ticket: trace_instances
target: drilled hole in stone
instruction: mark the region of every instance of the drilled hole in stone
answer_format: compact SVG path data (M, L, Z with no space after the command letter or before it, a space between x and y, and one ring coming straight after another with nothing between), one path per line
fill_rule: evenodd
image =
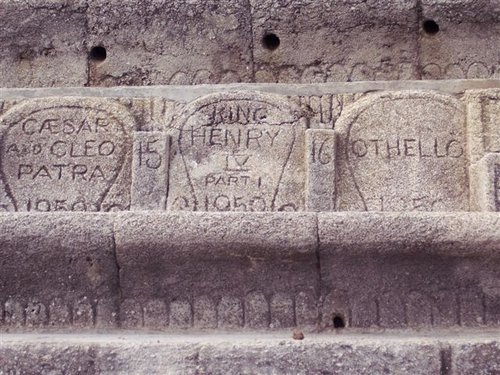
M90 51L90 59L94 61L100 62L104 61L107 57L107 53L106 48L105 48L101 46L94 46Z
M271 51L273 51L277 49L280 45L280 39L276 34L272 33L268 33L264 35L262 39L262 43L263 47Z
M344 328L345 328L345 323L344 318L340 315L334 315L333 320L333 326L335 329Z
M429 19L423 22L423 29L426 33L430 35L434 35L438 33L440 29L438 23L433 20Z

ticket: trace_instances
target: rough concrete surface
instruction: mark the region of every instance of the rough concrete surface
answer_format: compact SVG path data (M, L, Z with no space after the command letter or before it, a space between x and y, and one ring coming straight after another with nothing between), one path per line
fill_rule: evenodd
M497 45L500 38L500 7L496 0L477 0L456 1L422 0L421 5L421 13L422 27L419 40L422 79L454 79L465 78L469 79L486 78L500 78L499 56L497 51L492 46ZM437 27L433 26L430 20L434 21Z
M88 46L103 46L108 53L105 61L89 61L89 84L101 86L166 84L196 84L211 83L248 82L252 80L251 29L248 1L216 0L208 0L144 1L138 2L134 0L114 2L104 0L90 2L87 11L88 32L86 40Z
M419 78L418 63L418 21L417 2L392 0L360 2L356 1L339 2L306 0L300 1L262 0L251 0L252 8L255 72L255 81L260 82L286 82L317 83L331 81L351 81L413 79ZM272 48L270 35L279 38L279 46Z

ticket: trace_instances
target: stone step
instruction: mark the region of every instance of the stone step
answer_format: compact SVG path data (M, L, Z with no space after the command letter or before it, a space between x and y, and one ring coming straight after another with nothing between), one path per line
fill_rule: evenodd
M461 375L500 374L500 330L483 330L475 331L453 330L443 331L435 330L428 332L389 331L364 333L344 331L327 334L306 334L302 340L293 339L291 331L244 333L235 334L218 332L193 334L177 333L167 335L155 333L143 334L128 332L97 334L3 334L0 341L0 374L207 374L381 374L420 374ZM293 336L301 338L300 332L294 332Z
M498 213L383 213L379 212L291 213L124 212L120 213L10 213L0 215L0 256L2 267L0 275L0 329L5 331L39 329L74 331L110 327L171 330L179 329L226 329L235 331L299 327L309 332L342 326L357 327L393 327L500 326L500 219Z
M414 0L352 1L338 2L301 0L290 2L271 0L203 0L135 1L83 0L69 2L64 0L39 0L32 2L0 0L0 13L3 26L0 30L0 48L4 52L0 59L0 87L150 85L249 82L311 83L333 81L475 78L499 78L499 60L495 47L498 43L500 11L497 0Z

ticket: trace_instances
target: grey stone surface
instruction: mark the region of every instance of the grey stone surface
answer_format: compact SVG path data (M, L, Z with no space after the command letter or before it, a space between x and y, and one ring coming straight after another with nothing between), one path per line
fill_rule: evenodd
M91 61L89 65L90 84L99 86L124 85L181 84L223 83L244 81L248 82L252 80L251 30L249 4L245 1L213 0L140 1L91 1L87 10L88 22L88 46L104 46L107 51L106 61Z
M496 213L498 196L496 111L497 93L495 81L443 82L443 93L433 92L433 82L411 83L412 91L401 91L398 83L301 86L254 86L125 88L123 94L114 89L3 90L1 124L2 211L27 210L30 199L38 201L33 210L68 210L66 203L82 197L95 203L89 210L108 211L112 209L156 212L111 214L119 273L108 277L119 286L118 301L113 294L98 301L84 293L66 303L65 295L55 295L45 302L35 293L25 293L21 299L2 294L2 317L7 326L19 329L71 327L78 329L95 325L102 315L129 329L280 329L288 327L315 327L321 319L323 328L342 326L383 328L499 325L500 317L498 282L499 227ZM65 167L105 165L115 180L95 181L78 173L65 176ZM116 156L95 158L91 146L110 140L120 148ZM189 211L240 210L245 213L180 212L171 202L188 195L193 203ZM367 193L391 198L384 207L358 205ZM356 213L352 210L440 210L448 213ZM249 212L290 210L323 212L344 209L336 214ZM244 176L263 182L260 187L235 185ZM249 204L263 196L275 205L260 207ZM224 206L202 207L207 197ZM420 202L418 194L429 196L433 205ZM25 279L27 291L37 283L33 279ZM59 214L47 211L48 223ZM337 100L338 108L322 107ZM360 148L359 139L369 143L366 149ZM256 87L274 94L250 90ZM457 213L461 210L483 213Z
M369 96L354 103L342 114L336 125L336 130L339 134L337 179L337 210L402 211L416 210L427 211L465 211L469 210L467 174L466 135L465 109L454 97L433 93L407 92L378 94Z
M35 337L31 335L7 335L0 345L0 372L7 373L126 374L322 374L438 374L445 364L441 356L443 346L459 342L459 334L440 336L411 335L407 333L391 335L372 334L368 336L358 335L306 335L304 340L293 340L291 332L266 334L150 335L131 334L113 335L49 335ZM496 344L495 332L489 332L483 340L480 335L467 334L463 335L473 344L480 344L487 340ZM477 362L468 367L480 371L488 365ZM496 360L490 356L490 369Z
M1 0L0 5L0 18L2 22L0 29L0 45L3 52L0 61L0 87L33 87L56 86L84 86L88 81L87 64L87 52L85 45L87 15L86 17L87 2L83 0L65 1L38 0L34 1L21 1Z
M6 329L86 329L117 324L123 329L198 329L259 330L298 327L308 332L317 327L328 330L339 326L355 327L412 328L454 326L473 327L496 326L500 325L500 296L498 292L500 231L497 214L493 213L306 213L142 213L86 214L35 213L25 214L4 214L0 216L1 249L3 262L0 293L2 318L0 326Z
M421 5L421 20L422 25L419 39L421 74L422 79L457 79L500 78L500 69L497 51L492 46L498 44L500 32L500 9L496 0L474 0L456 1L422 0ZM437 24L438 32L426 32L425 22L431 20Z
M468 87L496 87L495 81L444 83L446 94L421 89L435 88L432 83L412 83L413 91L393 91L399 85L343 85L344 94L330 85L318 86L316 91L311 87L254 86L262 90L273 91L281 95L258 92L244 86L204 87L181 92L177 89L124 89L130 97L111 89L63 91L68 96L47 98L54 90L6 90L2 104L2 185L0 189L1 210L101 210L130 210L132 193L134 209L217 211L344 211L361 210L384 211L461 211L494 210L493 205L482 202L497 193L486 193L495 183L490 170L480 160L487 154L498 154L497 108L499 100L497 89L462 91ZM99 155L100 144L111 147L116 146L111 155ZM146 166L161 159L163 164L157 170ZM83 118L90 113L95 117L81 127ZM140 137L151 139L146 143L138 141ZM73 97L77 92L90 97ZM109 129L103 125L113 118ZM136 152L131 146L136 138ZM132 166L132 153L137 158Z
M468 106L468 130L469 152L469 157L472 163L476 162L488 153L500 153L500 103L500 92L497 90L472 90L467 93L466 98Z
M355 1L338 2L306 0L297 1L265 0L251 0L252 7L255 71L255 82L281 82L306 83L334 81L413 79L419 78L418 65L418 42L417 35L418 25L417 2L392 0L359 2ZM280 39L279 48L266 47L266 35L274 35Z
M336 181L335 183L336 145L336 134L333 130L321 129L307 129L306 134L307 149L306 153L307 177L305 190L307 195L306 198L306 206L308 211L334 211L336 198L335 191Z
M500 80L486 79L469 80L458 79L439 81L434 80L392 81L368 81L346 82L334 82L310 84L282 84L250 83L239 83L215 85L204 85L182 86L174 85L152 86L90 87L56 87L34 88L0 88L3 108L12 101L29 99L49 96L94 97L132 98L141 99L162 98L167 101L182 102L189 102L206 95L223 92L241 91L245 92L252 91L290 96L306 97L313 96L324 96L342 94L362 94L370 92L411 90L431 90L450 94L461 95L467 90L473 90L500 89ZM159 114L163 113L162 105L153 112ZM140 116L142 109L138 109L136 116ZM159 117L155 116L151 121L156 121ZM152 105L146 102L148 106Z
M498 341L485 339L480 342L467 342L451 346L452 354L452 368L453 374L462 375L496 374L500 372L500 345Z
M342 316L347 324L353 327L400 327L405 326L498 325L499 293L498 295L500 234L498 214L461 214L457 213L439 214L375 214L349 213L349 220L342 214L324 214L319 214L319 234L323 307L322 308L323 326L332 326L334 316Z
M50 219L43 215L25 214L2 214L0 218L0 258L2 259L0 277L0 302L4 311L0 320L0 330L26 327L26 329L55 328L92 328L96 326L114 326L116 322L118 287L118 271L115 259L113 239L113 227L110 218L85 214L76 215L66 214L52 214Z
M331 84L325 82L460 78L500 78L498 51L500 8L495 0L319 1L252 0L92 1L0 1L0 87L79 86L46 90L0 88L0 211L12 211L0 216L0 368L3 373L243 373L499 374L500 278L500 220L496 212L500 211L500 80ZM195 86L101 89L86 89L82 86L198 85ZM310 85L225 85L237 82L314 83ZM53 211L129 211L133 213L58 213ZM81 331L101 332L113 329L118 335L84 335ZM145 335L137 331L160 330L164 335ZM247 211L238 213L184 212L177 211ZM435 214L393 211L442 211ZM307 214L269 211L315 211ZM72 332L72 337L47 332Z
M169 156L170 152L170 138L163 132L135 132L134 142L131 193L131 210L164 210L166 206L168 191Z
M500 212L500 153L490 153L485 156L475 164L471 165L470 171L471 179L471 204L473 205L472 209L479 211L493 211Z
M143 213L118 215L115 222L117 259L120 267L121 296L127 300L133 300L143 307L152 300L161 300L169 306L170 316L170 326L185 328L192 327L215 327L235 329L245 326L267 328L275 323L276 327L296 325L296 298L306 295L315 296L319 289L317 269L315 216L311 214L237 214L178 213L160 214ZM311 316L316 308L314 299L308 299L309 306L300 305L300 321L309 327L318 321ZM148 328L159 328L154 320Z
M306 126L298 108L294 108L281 97L254 93L223 93L202 98L187 105L172 126L177 131L170 172L169 197L168 208L172 210L215 211L293 211L304 210L305 148L305 134Z
M2 184L7 196L2 200L5 207L20 211L107 211L117 209L126 209L130 204L130 185L133 119L124 108L108 100L99 100L88 98L46 98L26 102L11 109L0 119L1 143L1 156L0 169Z
M180 0L160 1L103 1L77 0L68 2L63 0L27 2L2 0L0 10L3 22L0 31L0 45L5 52L0 59L0 87L97 86L222 83L239 82L279 82L308 83L333 81L474 78L499 78L498 56L495 47L498 42L500 10L495 0L426 1L408 0L349 1L339 2L303 0L290 2L281 0L195 1ZM429 19L438 24L439 31L435 34L424 25ZM262 39L272 33L279 39L279 46L272 40L266 44ZM106 57L93 53L95 47L105 47Z

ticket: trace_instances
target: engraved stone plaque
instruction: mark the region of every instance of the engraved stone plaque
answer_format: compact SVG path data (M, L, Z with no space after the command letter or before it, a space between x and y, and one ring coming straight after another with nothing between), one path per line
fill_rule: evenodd
M368 97L357 102L339 120L337 127L339 135L337 202L337 210L400 211L416 210L421 211L457 211L468 210L468 183L464 110L459 102L451 97L434 93L408 92L380 94Z
M221 211L296 211L304 209L305 170L304 152L305 146L305 121L301 119L300 112L280 97L253 93L225 93L207 96L196 101L187 106L174 126L178 129L178 137L172 158L170 179L168 208L172 210Z
M130 203L129 192L133 121L124 108L111 101L99 99L67 98L49 98L29 101L13 108L2 117L0 125L1 135L0 171L5 190L15 210L20 211L103 211L127 209Z

